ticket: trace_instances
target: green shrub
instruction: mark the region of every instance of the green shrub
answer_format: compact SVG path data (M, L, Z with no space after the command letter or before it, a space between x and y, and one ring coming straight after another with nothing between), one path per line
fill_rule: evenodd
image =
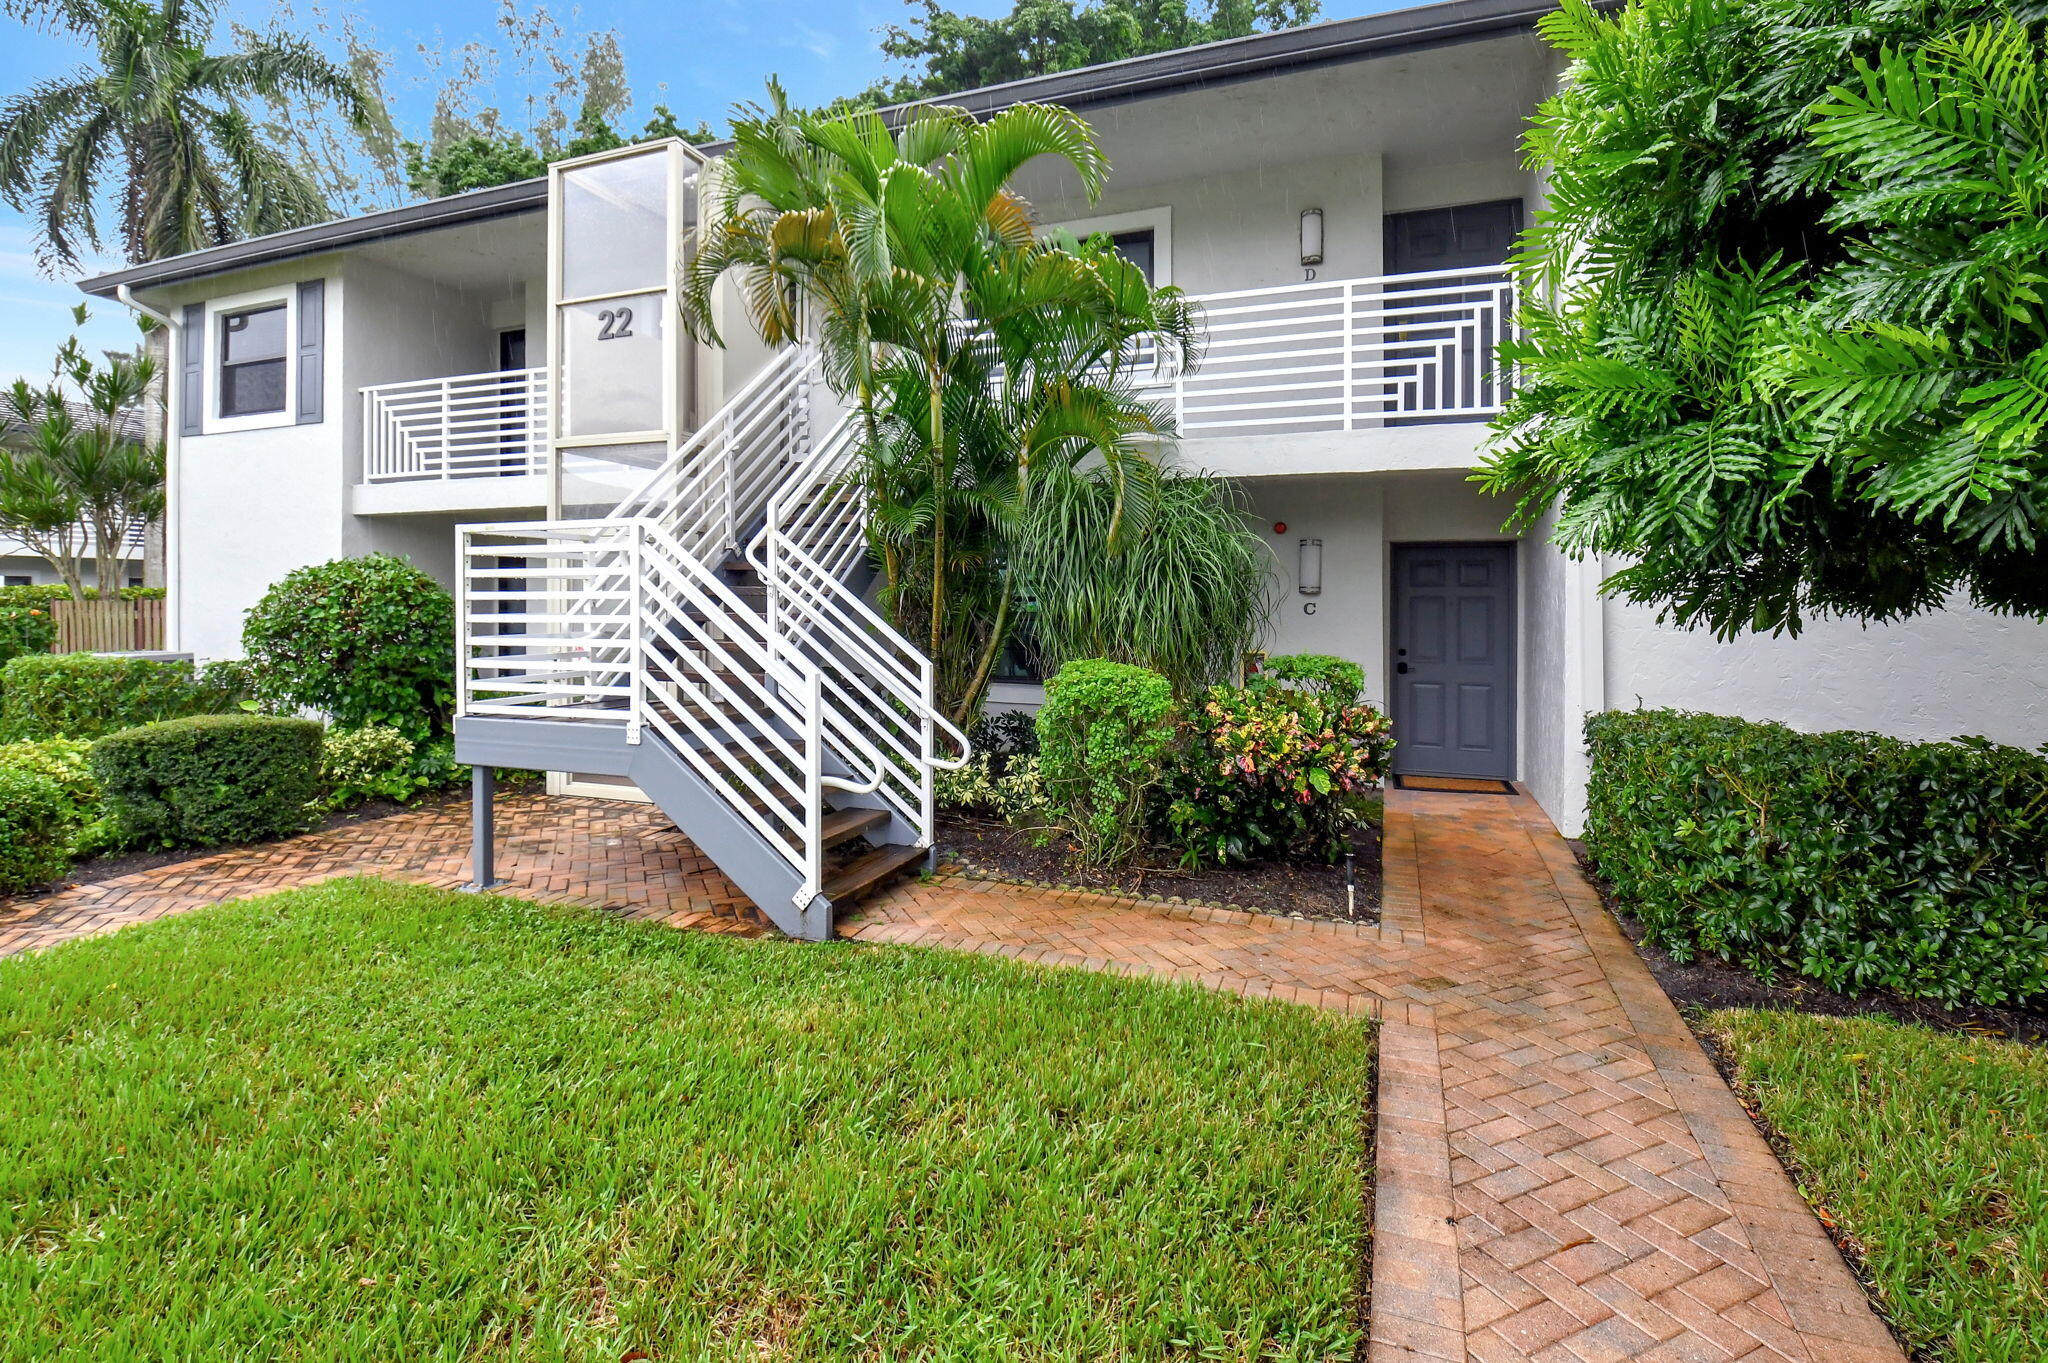
M69 867L75 823L67 816L67 799L61 787L49 778L27 768L0 766L0 893L10 893L40 885L61 875Z
M1242 687L1211 687L1194 717L1161 805L1166 835L1188 864L1232 864L1293 855L1333 859L1342 853L1345 833L1359 822L1370 805L1363 796L1384 779L1393 747L1390 718L1362 700L1363 670L1353 663L1325 655L1295 655L1272 659Z
M322 755L322 780L326 788L325 802L329 808L342 808L375 797L404 801L424 788L415 766L416 745L410 738L388 726L372 726L354 730L332 729L324 737Z
M1073 837L1082 861L1108 865L1128 858L1142 842L1147 795L1160 781L1163 759L1174 738L1172 690L1166 678L1148 669L1101 659L1083 659L1066 663L1046 685L1046 699L1035 720L1046 796L1051 813Z
M387 725L420 744L450 731L454 693L454 611L450 594L426 574L405 561L384 553L302 567L274 585L248 614L242 636L259 695L268 705L319 711L347 730Z
M246 696L246 674L238 664L216 663L199 672L187 661L75 654L22 656L7 663L0 676L0 735L17 740L61 736L85 739L153 721L234 710Z
M0 604L0 666L18 656L47 654L55 643L57 631L54 618L47 606Z
M123 843L165 846L209 846L250 841L302 831L312 823L312 805L320 791L323 726L316 721L249 714L199 716L123 730L102 739L92 748L91 767L100 783L114 833Z
M1339 704L1356 704L1362 696L1366 676L1361 665L1333 655L1304 653L1269 657L1248 681L1249 685L1258 686L1279 683L1298 689L1317 692Z
M101 791L90 769L89 756L92 745L91 741L62 737L0 745L0 768L30 771L52 781L62 794L68 814L81 824L98 817Z
M956 772L938 772L934 784L935 800L942 808L1019 823L1042 821L1046 810L1041 760L1033 755L1013 754L1006 758L994 751L977 748L966 766Z
M0 745L0 770L24 771L49 780L59 794L72 857L91 856L105 849L109 841L99 784L92 773L89 760L92 742L85 740L55 737Z
M25 605L46 607L56 601L70 598L69 589L60 583L0 586L0 605ZM116 595L121 600L163 599L167 594L163 587L149 588L118 588ZM86 599L97 599L99 594L96 588L88 587L83 590Z
M1700 951L1740 963L1765 978L1790 970L1846 993L1881 987L1950 1004L2014 1005L2048 997L2048 757L1975 739L1917 744L1859 732L1799 733L1781 725L1669 710L1594 715L1585 725L1592 761L1585 846L1620 905L1642 918L1647 938L1684 961Z

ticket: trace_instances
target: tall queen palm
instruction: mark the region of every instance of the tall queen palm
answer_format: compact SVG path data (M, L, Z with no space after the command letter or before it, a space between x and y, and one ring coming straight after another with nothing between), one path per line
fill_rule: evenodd
M264 140L242 106L248 101L300 97L333 102L352 128L369 127L371 104L350 74L302 40L279 34L246 36L234 52L209 52L218 6L211 0L8 0L7 11L30 24L73 35L93 49L93 61L0 101L0 198L36 220L45 262L74 269L84 251L104 249L101 212L111 205L122 250L131 262L145 261L326 219L330 209L308 173Z
M1133 393L1125 360L1149 343L1175 355L1192 355L1196 329L1191 308L1175 289L1154 290L1120 261L1038 238L1030 209L1010 182L1040 156L1066 162L1092 199L1103 186L1109 166L1085 121L1059 106L1018 104L978 122L962 109L935 106L915 108L895 128L874 112L819 116L793 112L772 83L770 109L743 112L711 195L685 290L683 319L695 335L718 342L711 298L720 279L734 278L755 329L772 345L816 339L830 380L863 421L872 528L894 603L917 597L928 616L928 646L956 715L971 718L1001 644L1012 592L1002 559L1001 529L1028 498L1035 462L1098 456L1132 497L1120 532L1141 522L1154 469L1149 454L1169 423ZM963 638L953 595L980 578L986 598L959 604L991 620ZM955 542L971 526L978 544Z

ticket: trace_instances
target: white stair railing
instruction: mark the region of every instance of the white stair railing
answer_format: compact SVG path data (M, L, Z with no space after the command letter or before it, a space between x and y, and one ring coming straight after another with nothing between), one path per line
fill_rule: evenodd
M546 473L548 390L546 369L524 369L449 376L361 388L364 482L374 483L514 476Z
M614 518L645 517L670 530L685 547L708 562L740 549L743 537L784 478L802 462L809 450L811 394L818 377L816 354L810 347L791 347L777 352L724 406L678 446L672 455L611 513Z
M767 503L765 524L746 551L767 588L769 634L786 653L819 669L827 695L869 747L884 755L879 794L897 816L913 829L919 846L930 846L935 825L934 773L963 767L972 750L967 737L938 709L933 661L876 613L848 582L866 546L866 499L854 476L859 461L855 421L844 419ZM941 739L956 755L941 757Z
M827 703L828 682L819 668L772 639L767 621L664 528L647 519L512 523L464 526L458 600L462 645L458 714L625 723L628 743L642 742L651 730L802 877L792 902L804 906L818 893L823 877L822 810L826 790L871 794L882 787L887 760Z

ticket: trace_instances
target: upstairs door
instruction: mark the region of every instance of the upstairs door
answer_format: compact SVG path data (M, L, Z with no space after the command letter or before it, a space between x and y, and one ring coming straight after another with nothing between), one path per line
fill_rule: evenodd
M1512 543L1395 545L1392 550L1392 605L1394 769L1401 774L1513 778L1515 746L1515 609Z

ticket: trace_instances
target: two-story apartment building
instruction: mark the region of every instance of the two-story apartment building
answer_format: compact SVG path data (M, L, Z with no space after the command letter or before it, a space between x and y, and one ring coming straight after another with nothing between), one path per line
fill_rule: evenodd
M1582 716L1609 706L1672 705L1930 738L1971 731L2030 746L2048 738L2048 627L1959 609L1884 629L1820 621L1799 638L1717 642L1597 593L1604 567L1502 529L1509 511L1469 482L1508 379L1493 354L1512 317L1513 286L1502 266L1516 231L1542 206L1543 174L1520 159L1525 121L1559 76L1559 60L1534 34L1540 0L1454 0L964 92L950 101L982 114L1023 100L1065 104L1091 120L1114 167L1107 192L1091 204L1067 174L1034 165L1020 185L1046 224L1111 234L1128 254L1203 302L1210 340L1200 368L1157 381L1181 421L1180 461L1242 482L1274 557L1273 651L1321 650L1359 660L1395 718L1402 771L1522 780L1569 833L1583 804ZM773 471L801 464L830 422L817 397L769 372L770 357L733 325L725 352L691 345L675 324L671 285L699 177L720 149L671 147L528 181L175 257L88 280L83 287L167 319L176 335L168 559L174 645L209 657L236 652L242 611L287 570L338 555L389 549L484 600L485 571L457 564L458 524L603 514L658 468L670 491L632 508L675 529L701 451L755 440L780 420L788 442ZM573 553L557 538L530 557L500 553L498 584ZM542 697L561 709L614 684L585 667L585 689ZM740 516L728 487L722 515L758 519L774 489L766 486ZM650 691L632 713L659 729L661 698ZM840 673L818 681L827 711ZM818 750L837 742L828 713Z

